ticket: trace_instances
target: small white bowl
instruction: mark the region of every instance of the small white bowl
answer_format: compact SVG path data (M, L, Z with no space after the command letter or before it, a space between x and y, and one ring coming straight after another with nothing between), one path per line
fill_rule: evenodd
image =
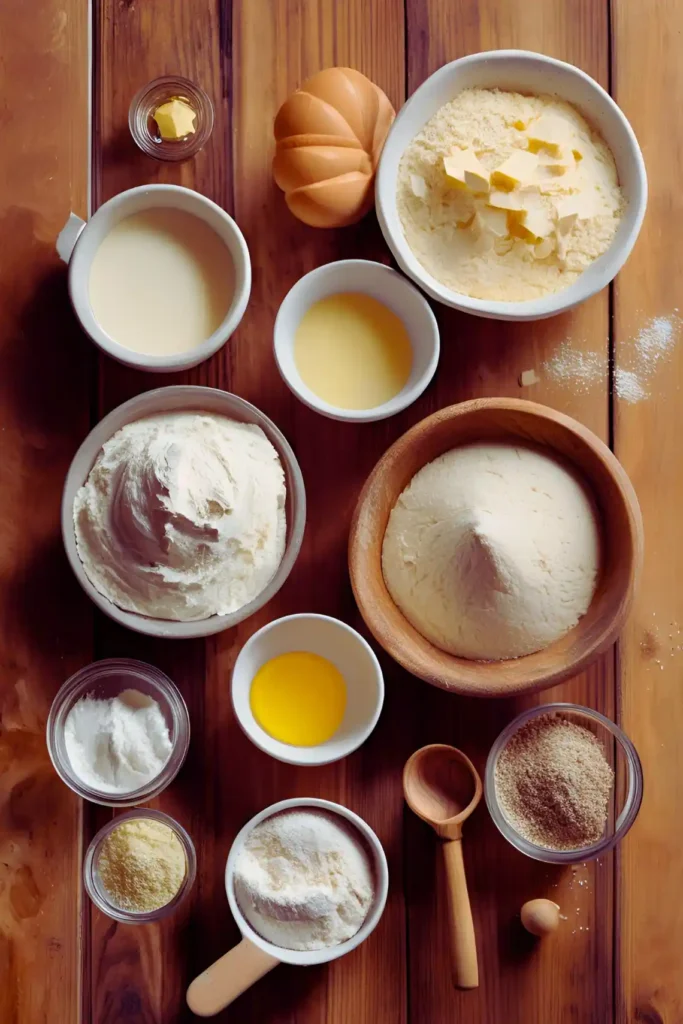
M255 745L278 760L295 765L320 765L339 760L360 747L371 734L378 720L384 700L384 682L380 665L372 649L362 636L349 626L335 618L312 613L303 613L280 618L258 630L242 648L234 666L231 685L232 701L239 724ZM275 657L294 651L307 651L324 657L334 664L344 677L347 691L347 703L344 718L337 732L325 743L308 747L290 745L274 739L256 721L250 707L250 691L254 677L263 664Z
M375 422L392 416L409 406L423 393L434 375L438 364L440 346L438 326L431 308L419 291L397 272L382 264L363 260L344 260L321 266L302 277L289 291L278 311L274 329L274 350L278 369L288 387L308 407L331 419L353 422ZM391 310L403 321L409 336L413 353L413 364L409 379L401 391L387 402L368 410L348 410L332 405L315 394L303 381L298 371L294 356L295 335L304 313L315 303L332 295L345 292L358 292L372 296Z
M391 128L382 153L376 180L376 211L385 239L401 269L433 298L448 306L483 317L517 321L541 319L566 311L581 303L608 285L626 262L640 231L647 203L647 178L643 157L633 130L623 113L605 90L592 78L575 66L537 53L518 50L497 50L469 55L445 65L426 80L401 110ZM610 248L598 259L568 288L540 299L517 302L505 302L477 299L453 291L436 280L420 263L406 241L396 202L398 170L403 153L413 139L436 112L463 90L475 87L554 95L574 105L602 137L612 151L617 167L619 182L629 204Z
M188 988L187 1001L191 1011L202 1017L213 1016L280 963L301 966L318 965L332 961L351 952L367 939L380 921L388 897L389 873L385 852L376 834L362 818L343 806L323 799L305 798L284 800L266 808L252 818L238 833L229 852L225 872L225 884L229 906L242 937L239 943L199 975ZM238 904L234 889L235 865L247 837L258 824L276 814L292 810L318 810L339 816L358 831L372 859L375 885L374 900L362 926L352 938L337 945L309 951L293 950L273 945L256 932L245 918Z
M169 372L189 369L209 358L222 347L238 326L246 309L251 287L251 265L248 249L243 234L233 219L216 204L197 192L177 185L159 184L136 187L120 193L102 205L89 221L81 226L69 258L68 250L60 249L60 254L69 261L69 293L74 310L84 330L103 351L124 365L155 372ZM136 352L120 344L103 330L94 316L89 296L89 284L92 261L102 241L115 225L125 218L145 210L162 207L177 209L191 214L207 223L222 240L230 252L234 267L234 293L230 307L223 321L214 333L199 345L186 352L169 355L155 355ZM69 228L71 235L76 234L73 224Z
M62 497L61 518L62 535L68 560L79 583L98 608L119 624L136 632L152 636L175 639L205 637L233 627L261 608L276 594L287 578L299 554L304 532L306 516L306 498L303 477L294 453L284 436L273 422L254 406L233 394L212 388L179 385L161 388L138 395L114 409L88 435L74 456L66 478ZM98 591L87 576L77 550L73 514L73 507L76 494L87 478L104 443L125 425L152 415L177 411L197 411L222 415L240 422L256 424L261 428L278 453L285 474L286 496L286 547L281 563L267 586L248 604L234 612L193 621L175 621L153 618L119 608Z

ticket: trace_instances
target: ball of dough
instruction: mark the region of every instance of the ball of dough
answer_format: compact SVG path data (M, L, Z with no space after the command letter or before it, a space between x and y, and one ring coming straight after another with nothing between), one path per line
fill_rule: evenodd
M387 589L404 615L425 638L448 653L472 660L501 660L519 657L542 649L571 630L588 609L595 591L600 561L599 517L587 490L571 470L540 450L504 443L478 443L451 450L421 469L401 494L389 518L383 543L382 564Z

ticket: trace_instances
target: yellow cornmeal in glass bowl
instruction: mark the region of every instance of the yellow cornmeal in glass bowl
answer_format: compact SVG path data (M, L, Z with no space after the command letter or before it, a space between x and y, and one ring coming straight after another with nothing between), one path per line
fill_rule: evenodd
M142 913L157 910L169 903L181 888L187 871L186 858L182 845L173 830L165 824L148 818L128 819L112 830L103 842L97 861L97 867L101 881L112 904L123 910Z

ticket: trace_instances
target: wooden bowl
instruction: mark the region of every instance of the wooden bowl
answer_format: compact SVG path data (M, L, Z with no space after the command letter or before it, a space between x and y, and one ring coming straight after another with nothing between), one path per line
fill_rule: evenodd
M572 418L536 403L511 399L479 399L448 407L421 421L398 440L381 459L367 479L353 516L349 546L350 577L358 606L369 629L387 652L408 671L429 683L457 693L488 697L527 693L550 687L581 671L614 642L624 622L642 568L643 552L643 525L637 498L627 475L609 448L594 434ZM401 492L420 468L454 447L481 441L522 443L544 448L572 466L591 490L603 519L601 572L596 593L586 614L570 632L540 652L514 659L491 662L472 661L447 654L418 633L394 603L386 587L381 566L382 544L389 516Z

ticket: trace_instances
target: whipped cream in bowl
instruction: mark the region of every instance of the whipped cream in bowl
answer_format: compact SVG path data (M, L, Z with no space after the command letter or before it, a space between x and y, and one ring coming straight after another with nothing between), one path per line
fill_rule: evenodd
M254 406L231 394L210 388L178 386L142 394L114 410L92 431L75 456L65 484L62 506L62 530L68 559L84 589L101 609L125 626L150 635L184 637L210 635L237 624L266 603L285 581L299 552L305 521L305 494L301 472L293 452L278 428Z

